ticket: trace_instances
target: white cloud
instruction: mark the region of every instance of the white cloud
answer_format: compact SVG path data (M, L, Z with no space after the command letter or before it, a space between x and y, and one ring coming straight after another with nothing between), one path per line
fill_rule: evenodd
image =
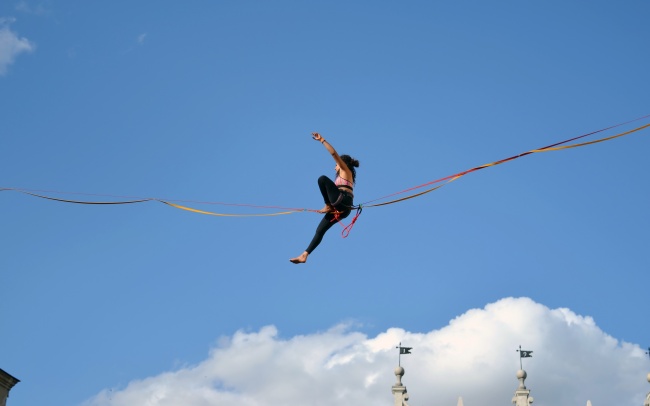
M200 406L229 405L254 406L351 404L356 405L392 405L391 385L396 381L393 372L397 362L396 344L413 347L412 355L402 356L402 366L407 370L402 382L408 387L411 405L455 405L460 395L467 406L509 404L518 383L515 377L520 361L515 351L520 344L524 350L534 350L533 357L524 359L524 368L528 373L527 385L538 406L563 405L584 405L590 399L594 406L640 406L649 387L644 378L650 367L640 346L620 342L600 330L591 318L578 315L567 309L550 309L527 298L506 298L480 309L473 309L456 318L443 328L425 333L415 333L394 327L372 338L340 325L328 331L285 339L279 338L275 327L267 326L256 332L238 332L220 342L200 364L130 383L121 390L104 390L86 403L90 406Z
M0 75L4 75L6 73L8 66L12 64L17 56L21 53L26 52L31 52L35 49L35 45L27 39L19 37L17 34L10 30L9 25L14 21L11 19L0 18Z
M147 33L143 33L138 36L137 39L138 44L142 44L144 43L147 36Z

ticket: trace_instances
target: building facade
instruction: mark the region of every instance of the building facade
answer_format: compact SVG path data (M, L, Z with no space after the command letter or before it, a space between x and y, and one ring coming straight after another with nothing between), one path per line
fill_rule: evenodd
M9 392L14 385L21 381L6 372L0 368L0 406L6 406L7 399L9 395Z

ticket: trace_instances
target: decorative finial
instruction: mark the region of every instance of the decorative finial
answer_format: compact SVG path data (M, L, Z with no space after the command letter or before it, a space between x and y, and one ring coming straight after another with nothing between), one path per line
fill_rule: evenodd
M523 366L522 359L523 358L533 357L532 356L533 351L526 350L522 350L520 345L518 350L515 351L518 352L519 352L520 358L520 369L523 370Z
M398 386L402 386L402 384L401 380L404 375L405 371L403 370L405 369L400 366L398 366L394 371L397 380L396 385Z
M406 355L411 354L412 347L402 347L400 342L398 346L395 348L399 348L398 365L399 366L401 366L401 355Z
M525 384L525 380L527 377L527 372L522 369L521 369L517 372L516 376L519 381L519 385L518 390L525 390L526 388Z

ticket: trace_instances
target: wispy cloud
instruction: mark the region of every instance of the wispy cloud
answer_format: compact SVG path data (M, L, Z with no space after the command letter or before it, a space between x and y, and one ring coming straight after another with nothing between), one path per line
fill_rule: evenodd
M142 33L137 36L135 40L135 45L133 44L130 45L129 48L124 51L124 54L127 54L135 50L137 47L142 46L145 44L146 39L148 35L148 33Z
M15 6L15 10L21 12L31 14L42 15L47 13L48 11L42 4L38 4L34 6L30 5L26 0L20 0Z
M6 74L8 68L19 54L27 52L31 52L35 50L35 44L23 37L20 37L10 29L10 25L15 20L6 18L0 18L0 75Z
M527 298L506 298L480 309L473 309L456 318L443 328L424 333L413 333L396 327L371 338L340 325L328 331L285 339L279 338L275 327L267 326L256 332L239 332L222 340L201 364L131 382L126 388L104 390L85 404L92 406L172 405L199 406L235 404L243 406L270 406L300 404L316 406L338 404L372 405L391 404L390 386L396 382L392 371L397 363L396 345L400 342L413 348L412 354L402 356L402 365L406 371L403 381L410 393L411 403L422 405L454 405L461 395L466 406L508 404L518 383L514 375L519 368L519 359L515 350L521 345L534 352L532 358L526 358L524 367L528 372L527 387L532 390L536 405L581 405L590 400L596 405L637 405L643 403L647 384L645 378L649 366L642 349L637 345L620 342L603 332L591 318L578 315L568 309L550 309Z

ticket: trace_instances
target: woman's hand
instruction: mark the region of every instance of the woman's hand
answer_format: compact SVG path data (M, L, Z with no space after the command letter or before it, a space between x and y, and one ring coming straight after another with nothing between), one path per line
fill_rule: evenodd
M313 132L312 134L312 138L317 141L321 142L325 141L323 137L318 133L317 132Z
M320 134L316 132L312 132L312 138L317 141L321 142L323 145L332 156L337 164L342 168L347 168L346 164L342 161L338 154L332 145L323 138Z

